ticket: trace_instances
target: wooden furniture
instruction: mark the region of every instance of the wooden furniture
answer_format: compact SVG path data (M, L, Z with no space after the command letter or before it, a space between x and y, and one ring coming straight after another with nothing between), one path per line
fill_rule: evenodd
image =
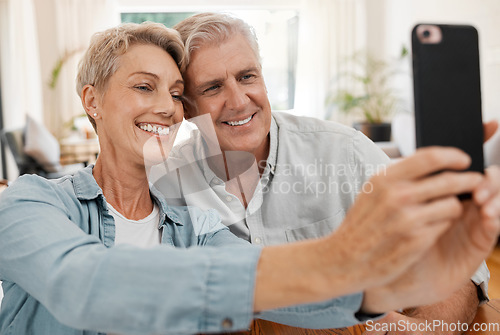
M294 327L263 320L254 320L249 331L233 333L230 334L235 335L362 335L365 329L364 325L357 325L348 328L328 329L306 329Z
M3 179L0 179L0 193L7 188L8 185L8 181Z
M86 166L95 162L96 159L99 152L99 142L95 137L94 139L69 139L61 140L60 144L61 156L61 164L64 165L74 164L78 163L82 163Z
M323 329L319 330L298 328L263 320L254 320L249 331L230 333L233 335L335 335L362 335L365 329L364 325L357 325L348 328L332 329ZM469 330L464 334L471 335L492 335L496 334L500 335L500 299L495 299L479 307L475 319L469 326Z
M500 298L500 240L496 247L489 256L486 262L489 269L491 277L488 286L488 294L491 299L495 299Z
M493 299L479 308L473 322L469 327L469 331L464 334L473 335L500 334L500 299ZM478 326L477 330L472 329Z

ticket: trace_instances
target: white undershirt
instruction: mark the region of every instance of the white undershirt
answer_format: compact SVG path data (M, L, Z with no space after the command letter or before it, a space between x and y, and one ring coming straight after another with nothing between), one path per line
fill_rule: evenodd
M122 244L126 244L145 248L159 245L161 241L161 231L159 228L159 208L155 203L152 212L147 217L140 220L131 220L126 218L109 204L108 203L109 210L115 221L115 245Z

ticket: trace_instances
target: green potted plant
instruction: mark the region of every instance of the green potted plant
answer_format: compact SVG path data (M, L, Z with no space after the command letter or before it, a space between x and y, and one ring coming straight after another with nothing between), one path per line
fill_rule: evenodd
M338 110L346 114L352 115L355 120L353 127L361 131L374 141L390 141L391 135L391 129L390 118L394 112L398 102L397 94L390 86L390 79L398 73L398 63L408 55L408 50L403 46L400 55L396 61L389 63L376 58L372 55L366 52L358 52L347 59L346 68L349 69L340 75L336 87L327 94L326 102L327 106L332 107L329 111ZM344 85L345 89L340 87L340 81Z

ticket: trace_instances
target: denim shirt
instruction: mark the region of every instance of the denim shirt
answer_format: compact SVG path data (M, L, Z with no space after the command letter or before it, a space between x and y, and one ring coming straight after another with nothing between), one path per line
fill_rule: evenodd
M233 331L247 328L253 317L253 299L256 269L261 249L235 237L221 222L214 210L203 211L193 207L169 207L155 189L150 191L160 210L160 227L162 231L162 245L146 249L123 245L114 246L115 227L102 192L92 175L92 167L88 167L71 176L51 181L35 176L22 176L0 195L0 278L3 282L4 297L0 311L0 334L49 334L53 335L114 333L129 334L185 334L207 332ZM364 318L355 316L361 305L362 294L354 294L318 304L304 305L261 313L259 317L274 321L307 327L325 328L347 326L361 322Z

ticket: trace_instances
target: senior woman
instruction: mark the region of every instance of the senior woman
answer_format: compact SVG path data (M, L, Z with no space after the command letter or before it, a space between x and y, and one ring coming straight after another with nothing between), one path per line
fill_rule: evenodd
M169 206L148 183L145 162L159 162L172 145L178 124L183 118L183 81L179 71L183 58L183 45L177 33L158 24L146 23L141 25L127 24L96 34L80 64L77 88L84 107L98 133L101 151L96 163L70 176L51 181L35 176L22 176L1 195L0 202L0 278L3 282L4 297L0 313L0 334L95 334L99 333L152 334L214 332L246 328L256 312L303 303L320 302L315 304L265 312L260 317L304 326L327 327L347 326L364 320L363 312L383 312L396 308L432 302L449 294L463 283L449 284L447 275L467 280L495 242L483 238L483 251L473 259L462 260L462 267L444 275L440 291L427 293L427 282L436 280L437 261L423 262L419 257L432 251L447 224L415 222L422 234L407 234L408 227L394 224L369 230L376 225L345 224L335 234L325 238L285 246L258 248L235 237L221 222L216 212ZM361 275L360 263L352 266L352 250L335 250L336 240L347 238L354 240L374 233L380 239L369 239L355 253L371 265L369 277ZM457 176L461 185L454 192L472 191L482 179L473 173ZM442 167L459 167L467 164L462 154L451 152ZM421 286L407 285L414 274L418 275ZM398 254L392 255L394 247L403 236L408 243L398 245ZM450 212L439 213L442 220L456 216ZM375 205L377 195L361 195L372 199ZM379 299L389 293L392 299Z

